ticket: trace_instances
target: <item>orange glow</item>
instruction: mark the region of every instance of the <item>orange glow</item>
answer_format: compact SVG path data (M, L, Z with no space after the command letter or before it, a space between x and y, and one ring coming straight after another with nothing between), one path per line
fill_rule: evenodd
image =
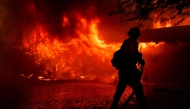
M41 80L45 77L39 76L38 79Z
M154 23L154 28L162 28L161 23L160 25L160 21L156 21L158 22Z
M148 42L144 43L143 42L139 43L139 51L141 51L141 49L144 49L148 47L158 47L160 45L164 44L166 42L158 42L160 43L152 42Z
M111 65L110 61L112 57L114 52L120 47L121 43L111 43L107 44L103 39L100 39L101 35L98 30L99 19L96 18L89 20L79 14L76 14L75 21L77 23L74 29L76 37L72 38L67 42L57 37L48 35L48 32L44 26L39 24L30 34L28 39L23 40L23 43L26 49L28 49L28 54L35 57L35 61L37 65L42 64L45 66L45 70L42 75L46 74L47 77L43 76L38 77L39 80L44 80L48 81L54 78L69 79L87 79L91 80L95 79L99 76L97 74L106 76L105 81L113 81L116 77L116 71ZM151 46L158 47L162 42L156 44L155 42L150 42L148 43L139 43L140 50ZM70 21L69 17L63 15L62 24L63 28L71 28ZM73 37L68 35L60 37L64 37L62 38Z
M167 27L171 27L172 26L171 21L170 19L169 21L167 21L165 26Z
M78 76L81 78L86 78L86 76Z
M153 28L158 28L171 27L172 25L171 21L168 17L168 19L164 25L164 21L162 25L160 22L160 20L156 21L158 20L154 21L153 22ZM155 13L154 17L156 18L157 16Z
M77 19L78 23L75 29L75 33L76 33L78 37L77 38L73 38L68 42L66 43L56 38L52 38L52 36L49 36L48 31L47 33L46 28L41 25L38 25L33 31L28 40L24 40L24 42L23 42L25 46L29 51L31 56L34 55L36 60L35 60L37 64L41 64L40 63L45 65L47 71L48 70L52 72L52 73L56 75L61 76L69 72L70 77L67 78L73 78L77 77L82 78L88 78L85 76L90 75L83 72L85 71L92 72L91 79L95 74L97 72L92 70L97 70L97 68L91 68L91 66L88 67L89 64L94 65L97 63L101 63L100 64L95 66L97 67L103 65L110 66L110 70L111 69L111 65L110 61L115 50L119 49L121 43L110 44L106 44L103 39L102 41L99 37L100 36L98 32L97 26L99 22L98 18L93 19L90 21L88 21L84 18L78 15ZM68 17L64 16L62 25L65 26L70 26ZM39 79L42 79L43 76L40 76ZM44 60L45 60L46 63L44 64ZM66 37L68 36L63 36Z
M158 28L171 27L172 25L170 20L168 21L167 21L165 25L161 25L160 21L158 21L155 23L153 25L154 28Z
M69 25L69 19L65 16L63 16L63 21L62 26L64 27L68 25L69 27L70 23Z

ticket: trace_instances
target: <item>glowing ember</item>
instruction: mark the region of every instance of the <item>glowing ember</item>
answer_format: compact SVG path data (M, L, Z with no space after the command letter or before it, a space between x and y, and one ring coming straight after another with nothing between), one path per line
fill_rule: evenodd
M28 75L22 74L21 73L21 77L26 78L30 78L34 75L32 74Z
M81 78L86 78L86 76L78 76Z
M63 21L62 26L64 27L68 25L69 27L70 23L69 25L69 19L65 16L63 16Z
M43 80L44 77L40 76L38 78L39 80Z

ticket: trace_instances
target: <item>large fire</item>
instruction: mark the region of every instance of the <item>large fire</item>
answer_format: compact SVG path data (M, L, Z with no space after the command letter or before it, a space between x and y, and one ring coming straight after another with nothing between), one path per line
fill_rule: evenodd
M99 72L105 73L104 75L106 76L108 72L107 71L106 67L111 67L110 61L112 57L114 51L118 49L119 48L121 44L120 43L110 44L106 44L103 39L102 41L99 37L97 26L99 22L98 18L89 21L77 14L76 16L78 23L75 31L79 37L73 38L70 40L66 42L64 42L58 39L50 37L47 33L46 28L40 25L37 26L30 35L28 40L24 40L24 44L27 49L30 50L28 54L36 56L35 57L36 64L44 64L46 68L46 72L50 72L57 78L72 79L79 78L83 79L84 78L92 79L97 78L97 74L102 74ZM63 16L63 21L62 26L65 27L70 26L69 21L69 19L65 16ZM110 78L112 78L114 74L113 75L114 70L107 70L109 71L110 71ZM38 77L42 79L42 76Z
M77 37L69 38L72 36L67 36L68 39L64 40L65 39L55 38L57 36L51 36L46 29L46 27L39 23L32 31L28 38L24 39L23 42L25 47L28 51L27 54L35 57L35 61L37 65L44 65L45 69L42 73L38 78L41 80L46 76L49 78L68 79L86 79L93 80L99 78L99 79L104 77L104 81L113 81L116 76L117 72L111 65L110 61L112 57L114 52L120 47L121 43L107 43L103 40L101 35L99 32L97 27L100 22L98 18L94 18L90 19L90 20L84 17L79 13L75 13L74 16L77 23L75 29L75 33ZM158 43L152 42L139 43L139 51L146 48L154 46L155 47L165 42ZM70 22L71 19L66 15L63 15L62 22L62 28L72 28ZM161 25L157 21L157 28L159 28L158 25ZM166 24L170 27L172 25Z

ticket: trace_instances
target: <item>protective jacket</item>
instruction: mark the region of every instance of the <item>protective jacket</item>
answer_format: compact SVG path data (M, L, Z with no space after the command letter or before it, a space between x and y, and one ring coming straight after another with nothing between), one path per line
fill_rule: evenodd
M136 64L137 62L142 60L142 55L138 50L138 42L136 40L128 38L128 39L125 40L122 45L121 48L123 51L123 52L125 59L123 59L127 62L124 62L124 66L120 69L132 69L136 68Z

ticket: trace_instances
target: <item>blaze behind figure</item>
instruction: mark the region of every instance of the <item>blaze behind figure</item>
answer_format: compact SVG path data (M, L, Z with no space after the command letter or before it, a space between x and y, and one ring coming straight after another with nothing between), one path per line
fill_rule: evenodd
M135 92L136 99L141 109L149 109L148 105L145 98L143 91L143 87L139 78L141 78L141 72L137 69L136 64L140 62L141 66L145 64L145 62L142 58L142 52L141 54L138 50L138 44L137 40L140 35L141 35L140 32L139 28L135 27L132 27L128 32L129 39L125 39L125 40L121 46L122 51L123 49L123 54L126 60L127 61L123 63L121 67L117 68L118 70L119 81L117 86L116 89L112 103L111 109L116 109L118 108L118 104L121 96L125 90L126 86L129 85Z

